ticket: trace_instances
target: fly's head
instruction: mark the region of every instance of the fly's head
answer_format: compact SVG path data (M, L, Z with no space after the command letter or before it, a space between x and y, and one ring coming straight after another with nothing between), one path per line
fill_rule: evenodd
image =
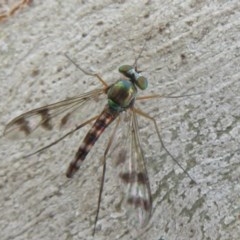
M136 85L139 89L144 90L148 87L148 82L147 78L141 75L141 73L136 70L137 69L132 66L128 65L123 65L119 67L119 72L123 74L125 76L130 79L132 83Z

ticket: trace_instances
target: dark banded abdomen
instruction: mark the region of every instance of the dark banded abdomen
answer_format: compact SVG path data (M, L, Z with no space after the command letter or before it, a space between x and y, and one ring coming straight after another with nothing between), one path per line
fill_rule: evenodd
M76 154L74 159L70 164L66 173L66 176L70 178L74 175L74 174L79 168L81 164L84 160L99 137L106 128L106 127L110 125L111 121L112 123L118 115L120 113L113 111L112 111L106 106L102 113L99 116L92 127L89 131L85 137Z

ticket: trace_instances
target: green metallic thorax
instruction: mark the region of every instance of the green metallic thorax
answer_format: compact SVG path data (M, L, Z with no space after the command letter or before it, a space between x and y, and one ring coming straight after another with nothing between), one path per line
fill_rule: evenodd
M147 79L138 72L135 67L128 65L123 65L119 67L119 72L123 74L124 76L128 78L129 79L121 79L119 80L114 84L110 86L107 92L109 109L116 112L120 112L124 111L132 106L133 106L136 97L137 91L137 87L142 90L146 89L148 85L148 83Z
M135 86L131 81L127 80L121 79L111 86L110 87L107 93L108 99L108 104L110 108L112 110L120 112L125 110L131 106L134 102L137 92L137 90Z

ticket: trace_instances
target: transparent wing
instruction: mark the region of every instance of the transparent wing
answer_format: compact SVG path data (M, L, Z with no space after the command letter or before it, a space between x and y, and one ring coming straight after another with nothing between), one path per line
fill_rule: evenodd
M139 137L139 132L136 112L132 109L124 113L125 115L121 121L128 122L120 137L116 140L121 144L115 146L115 149L118 149L116 157L116 164L120 171L119 176L122 183L123 191L125 192L124 201L125 205L129 208L130 219L142 227L146 226L151 216L152 206L152 202L151 193L148 176L143 153ZM123 140L121 142L120 138Z
M96 89L92 91L83 94L79 96L67 99L63 101L52 104L32 110L21 115L15 118L6 125L3 135L11 138L16 139L24 137L35 134L39 136L53 130L59 130L71 126L71 127L79 125L82 114L78 112L90 101L96 101L100 100L105 92L105 88L101 89Z

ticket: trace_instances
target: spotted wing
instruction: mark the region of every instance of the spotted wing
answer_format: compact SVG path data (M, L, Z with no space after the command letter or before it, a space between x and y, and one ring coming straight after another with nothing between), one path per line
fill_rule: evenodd
M31 135L35 135L40 136L45 133L50 131L62 129L69 126L75 126L81 123L82 114L78 112L88 105L89 101L97 101L102 98L105 89L95 89L95 90L85 93L79 96L67 99L63 101L52 104L32 110L21 115L15 118L6 125L3 135L11 138L16 139L24 137ZM85 111L88 115L90 111ZM97 108L94 106L95 110Z
M122 183L123 190L125 193L125 204L130 211L128 211L130 219L142 227L146 226L151 216L152 206L152 202L150 186L142 148L141 145L139 135L139 130L136 112L133 109L123 114L126 114L124 121L128 122L127 127L123 133L121 137L123 140L120 144L116 158L116 164L119 168L120 172L119 177Z

